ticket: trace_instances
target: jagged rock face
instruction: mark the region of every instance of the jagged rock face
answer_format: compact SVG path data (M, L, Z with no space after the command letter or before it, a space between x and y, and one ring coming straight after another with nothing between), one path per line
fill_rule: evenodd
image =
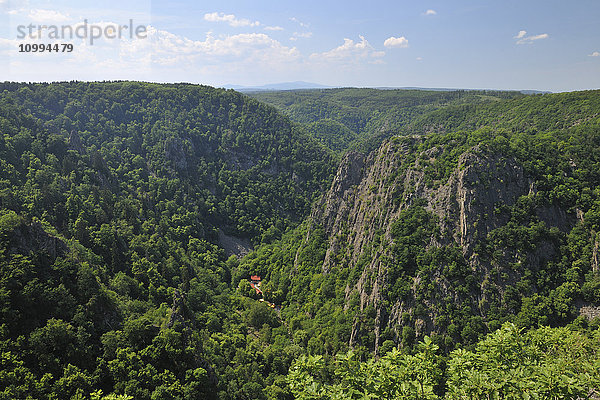
M165 142L165 154L166 158L172 162L175 167L179 170L186 169L188 165L186 153L186 145L192 147L193 145L191 141L187 140L185 142L180 138L174 138Z
M45 256L52 262L59 257L63 257L68 251L68 247L63 241L56 237L49 235L43 228L40 222L35 222L26 226L25 224L19 226L9 234L10 242L10 248L12 252L23 254L28 254L31 252L36 252Z
M73 130L72 130L70 134L68 142L70 148L77 151L81 154L85 153L85 149L82 143L79 135L77 131Z
M324 227L329 234L344 221L347 220L347 213L352 205L346 202L355 200L354 190L358 184L362 181L365 162L364 156L361 153L351 152L345 155L336 174L331 187L326 196L322 202L322 209L315 210Z
M241 238L237 238L233 236L226 235L222 230L218 230L218 235L219 243L225 252L226 256L234 255L241 258L251 252L253 248L249 240Z
M453 237L463 249L466 254L471 254L477 237L485 236L493 229L506 223L504 216L498 217L494 212L498 205L513 205L519 196L527 193L528 186L523 174L522 166L517 165L513 159L506 160L496 156L489 156L478 154L477 148L461 156L458 169L451 176L447 184L435 191L423 191L424 198L434 200L427 205L444 221L448 221L449 226L444 228L454 231Z
M394 240L391 231L392 223L397 220L401 212L417 202L437 217L441 235L432 237L428 247L457 246L480 285L480 292L471 294L474 308L483 316L486 300L486 286L495 285L501 290L502 283L495 282L489 275L494 265L488 260L483 260L476 250L477 244L492 231L507 224L510 214L502 211L514 205L520 197L536 193L534 181L526 176L522 166L513 158L493 153L477 146L466 151L459 157L455 168L445 181L432 183L426 179L422 161L434 161L441 149L434 147L415 155L411 153L421 139L412 138L408 140L388 142L366 157L356 153L349 153L344 157L329 191L315 208L312 217L315 223L323 227L329 238L329 245L322 267L324 274L341 266L353 267L364 265L360 279L350 283L346 289L346 302L355 293L359 293L361 310L370 305L376 308L375 335L375 349L377 350L380 332L387 327L397 330L402 325L402 314L414 308L419 277L415 277L413 298L395 302L387 306L386 291L391 284L385 262L393 257L389 250ZM431 306L449 296L455 299L459 297L449 280L439 271L436 276L436 296L427 301L428 315L418 319L414 325L418 335L446 329L436 324L436 316ZM537 218L549 227L556 227L564 232L573 226L576 219L558 207L536 208ZM537 268L554 256L557 250L552 242L543 242L526 255L529 267ZM510 249L504 249L502 262L513 262L521 255ZM360 330L360 323L356 320L350 343ZM368 261L364 262L364 254L369 254ZM514 282L518 277L508 276Z

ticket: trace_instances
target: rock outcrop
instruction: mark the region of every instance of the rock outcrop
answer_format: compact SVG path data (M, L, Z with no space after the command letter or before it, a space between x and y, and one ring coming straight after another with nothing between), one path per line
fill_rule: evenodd
M45 257L51 262L60 257L64 257L68 250L67 245L60 239L47 233L39 221L36 221L30 224L22 224L18 226L8 235L10 243L8 247L12 253L27 254L34 252Z
M415 277L412 297L390 303L385 293L393 283L388 278L388 261L394 259L390 249L393 242L391 227L403 211L416 204L422 205L428 212L437 217L440 235L433 237L427 247L455 246L459 248L479 286L479 290L466 294L457 292L450 281L440 271L436 276L436 295L425 302L427 313L417 318L413 326L418 335L446 329L437 324L434 305L444 298L467 297L478 314L484 315L491 286L501 293L504 284L517 281L519 272L507 271L503 282L491 276L493 270L499 263L482 258L476 247L495 230L507 224L510 217L509 209L525 196L536 196L535 181L526 175L523 167L514 159L478 146L468 149L459 157L454 168L443 179L432 180L426 170L443 153L443 148L433 147L423 151L417 151L422 138L404 138L387 142L368 156L350 152L343 159L330 189L313 210L312 219L316 225L323 227L330 240L322 268L324 274L343 267L363 269L358 281L349 283L346 289L346 301L358 293L361 311L372 305L375 309L375 349L379 346L381 332L387 328L397 330L401 327L403 314L412 312L416 304L415 300L419 277ZM506 247L499 255L502 267L525 257L529 268L539 268L557 253L556 244L550 241L541 241L525 255ZM556 206L537 206L535 210L535 217L546 225L567 232L576 222L576 217ZM360 333L361 318L356 317L350 341L350 345Z

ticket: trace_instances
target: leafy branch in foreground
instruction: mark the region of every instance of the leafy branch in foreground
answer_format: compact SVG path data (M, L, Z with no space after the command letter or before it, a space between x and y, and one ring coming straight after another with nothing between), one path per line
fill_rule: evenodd
M506 323L502 327L479 342L473 351L462 349L455 350L447 358L437 355L438 348L428 336L417 347L416 354L409 354L393 349L379 359L361 360L354 351L338 355L331 369L323 356L302 356L293 363L287 378L289 386L296 399L303 400L330 399L490 399L587 399L598 395L600 384L600 330L588 334L563 328L542 328L525 333L511 323ZM443 386L442 376L446 376L446 387Z

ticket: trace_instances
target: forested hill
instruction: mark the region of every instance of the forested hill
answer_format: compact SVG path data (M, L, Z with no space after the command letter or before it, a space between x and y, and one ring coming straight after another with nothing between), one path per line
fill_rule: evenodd
M31 186L2 199L13 207L27 208L39 217L46 210L48 222L64 230L77 210L60 209L70 197L70 204L88 201L89 193L79 193L78 184L85 182L85 191L94 186L99 197L94 204L84 204L84 208L98 208L93 219L84 221L92 228L111 221L133 207L140 211L140 217L151 225L171 224L170 218L179 211L194 212L194 217L180 215L191 234L198 236L213 235L216 226L232 234L254 239L266 230L283 230L290 221L297 221L306 214L317 192L323 189L331 172L332 164L327 153L273 109L235 92L194 85L160 85L126 82L108 83L0 84L4 118L17 113L22 120L13 123L13 131L25 126L29 128L10 136L9 143L5 144L6 160L19 172L38 167L44 171L35 176L16 175L14 184L23 183L29 178ZM117 197L103 199L109 192Z
M453 106L458 107L466 105L476 106L511 99L521 99L526 96L518 92L500 91L432 91L399 89L389 90L358 88L343 88L341 89L318 89L250 92L246 94L261 101L274 106L293 120L304 125L312 136L334 151L341 154L349 149L357 149L361 151L369 151L378 147L382 140L398 134L406 134L411 131L411 124L421 116L427 115L433 111Z
M600 92L592 91L525 97L475 105L450 105L414 119L407 135L394 137L369 154L350 152L344 156L329 190L313 208L312 216L293 234L272 245L264 246L244 260L240 268L245 273L259 273L267 277L274 293L305 312L288 316L311 337L313 347L336 352L346 342L360 344L375 351L384 343L409 345L426 334L436 333L440 345L451 349L459 342L472 342L509 319L529 328L541 324L564 325L600 305L600 280L598 262L600 195ZM289 282L292 271L299 274Z
M343 157L330 189L313 208L312 215L302 226L278 242L262 247L243 260L233 281L247 274L261 274L269 283L267 296L283 304L282 314L298 339L303 340L312 356L299 359L290 371L290 385L298 398L322 398L381 397L393 392L392 398L554 398L560 394L566 398L585 398L600 387L600 353L587 348L578 362L576 354L588 334L600 338L600 272L598 251L600 240L600 91L588 91L516 98L482 104L448 105L411 120L407 131L386 141L370 153L349 152ZM561 334L548 331L535 342L544 349L551 337L564 337L550 346L564 347L570 355L554 353L552 361L529 357L520 333L543 326L570 327ZM360 362L365 353L387 355L379 361ZM567 345L572 330L585 335ZM523 343L513 348L509 343Z
M334 90L300 95L293 117L239 93L196 85L123 82L43 84L0 83L0 399L152 400L175 399L323 399L591 398L600 386L600 315L600 275L598 255L600 224L600 96L597 91L526 97L517 93ZM266 94L279 103L294 93Z
M272 240L309 213L311 203L329 183L333 165L328 152L274 109L238 93L194 85L164 85L129 82L95 83L74 82L46 84L0 84L0 257L1 345L0 398L23 398L88 398L92 391L127 393L137 399L170 398L174 395L202 399L217 395L240 398L245 383L255 381L259 388L273 384L253 378L252 360L242 359L234 369L228 370L231 357L246 347L248 313L256 303L229 298L231 266L220 246L220 239L246 246Z

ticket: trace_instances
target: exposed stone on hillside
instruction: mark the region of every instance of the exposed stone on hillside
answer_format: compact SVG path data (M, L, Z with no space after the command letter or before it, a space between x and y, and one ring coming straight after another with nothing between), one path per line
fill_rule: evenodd
M600 318L600 307L591 306L587 305L589 306L584 306L580 307L579 312L580 314L589 320L594 320L592 319Z
M188 165L187 157L186 152L188 146L193 150L193 146L192 142L188 140L184 140L180 138L173 138L168 140L165 144L165 156L168 160L172 162L176 169L180 170L187 169Z
M315 215L323 222L326 233L331 234L339 224L346 220L348 216L347 213L352 203L347 203L348 200L354 200L354 191L363 178L363 169L365 162L364 157L361 153L351 152L345 155L336 174L330 189L327 194L322 203L322 207L316 210Z
M69 148L77 151L82 154L86 151L85 150L77 131L76 130L72 130L70 134L68 142L69 146Z
M232 236L226 235L221 229L218 232L219 243L224 250L227 256L235 255L241 258L251 252L253 248L249 240Z
M471 293L474 308L484 315L488 287L492 286L501 292L507 282L513 283L519 279L515 272L507 271L505 282L497 282L490 275L493 265L476 253L477 244L491 232L507 223L511 215L504 211L515 204L521 196L534 195L536 190L533 180L525 175L523 167L513 158L491 152L487 148L473 147L459 157L456 167L445 180L434 184L427 180L422 163L435 161L442 149L435 147L426 150L414 157L412 153L422 139L411 138L386 143L366 157L357 153L349 153L343 159L329 191L315 208L312 217L316 224L324 228L329 237L329 245L322 267L324 273L340 267L363 265L361 278L346 290L346 302L356 292L360 298L360 310L372 305L376 308L375 345L377 350L380 332L387 326L397 330L401 325L402 314L411 311L415 305L414 299L398 302L385 307L385 293L388 285L386 259L390 257L388 246L373 246L374 238L383 236L383 243L392 243L391 226L403 210L418 202L439 218L441 236L431 238L430 246L454 245L461 249L464 257L481 286L479 293ZM433 305L445 298L458 298L463 295L456 292L441 270L436 279L436 297L425 302L429 314L417 319L414 327L418 335L445 330L446 326L437 326ZM523 255L506 248L501 255L501 266L516 262L524 255L530 268L538 268L557 254L556 244L549 241L536 244L528 254ZM564 232L569 231L578 219L557 206L540 207L535 208L536 217L548 227L555 227ZM360 333L361 317L356 316L350 342ZM412 287L416 295L417 281Z
M68 249L67 245L60 239L47 233L42 226L40 222L34 222L30 224L23 224L15 228L8 236L10 239L10 248L12 252L23 254L28 254L34 252L45 255L52 263L57 257L62 257L67 253Z

